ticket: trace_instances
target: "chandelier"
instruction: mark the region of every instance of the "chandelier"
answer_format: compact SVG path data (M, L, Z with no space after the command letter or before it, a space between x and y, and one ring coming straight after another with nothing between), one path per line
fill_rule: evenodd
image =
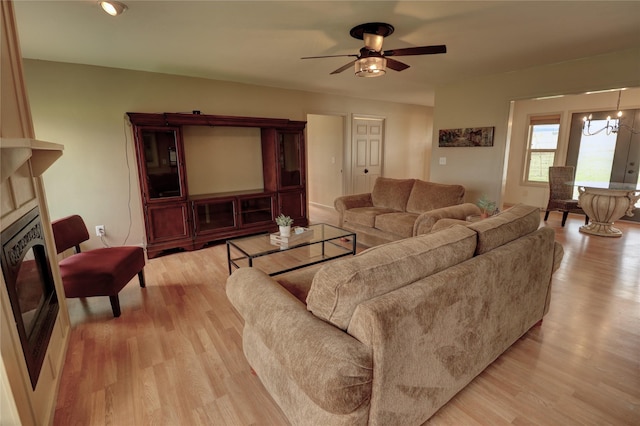
M621 122L623 113L620 109L620 102L622 91L620 89L616 109L617 111L616 116L613 120L611 116L607 116L605 126L597 130L591 130L592 120L592 113L587 116L583 117L583 122L582 131L584 136L593 136L605 131L607 135L616 134L621 129L625 129L634 134L640 133L640 130L637 130Z

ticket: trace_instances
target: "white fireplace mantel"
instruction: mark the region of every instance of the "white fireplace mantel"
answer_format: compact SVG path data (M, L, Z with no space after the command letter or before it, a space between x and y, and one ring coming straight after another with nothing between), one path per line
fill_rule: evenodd
M47 252L51 254L48 261L52 271L60 306L43 362L47 367L41 370L36 387L32 385L12 307L10 303L4 273L0 274L0 334L2 338L0 366L0 423L32 426L53 424L54 412L71 330L64 292L57 262L56 252L44 187L43 174L62 154L64 145L36 140L23 72L21 51L12 0L1 0L0 5L0 92L2 100L2 119L0 125L0 231L5 229L35 207L39 208Z
M64 146L60 144L27 138L0 138L0 156L1 164L0 169L1 181L3 182L24 164L31 159L32 172L34 176L41 176L62 154Z

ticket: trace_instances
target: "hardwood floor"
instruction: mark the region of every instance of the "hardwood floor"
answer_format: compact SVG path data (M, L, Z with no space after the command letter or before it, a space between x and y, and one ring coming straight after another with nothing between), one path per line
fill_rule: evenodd
M108 298L69 299L69 307L73 327L55 414L54 425L285 425L289 424L245 361L241 347L242 323L226 298L224 286L228 274L225 248L223 244L197 251L171 254L150 260L145 268L147 287L142 289L132 282L120 293L122 317L113 319ZM546 225L555 229L557 240L564 245L565 257L554 278L551 308L542 325L531 330L428 421L430 425L640 425L640 225L627 222L615 224L625 233L620 239L584 235L577 230L583 222L583 216L570 215L565 228L560 227L560 214L552 213ZM316 222L336 222L333 213L313 207L310 216Z

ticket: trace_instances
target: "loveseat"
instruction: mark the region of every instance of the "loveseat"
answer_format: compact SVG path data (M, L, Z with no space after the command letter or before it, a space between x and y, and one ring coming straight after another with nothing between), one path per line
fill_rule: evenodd
M339 226L356 233L358 242L367 246L373 246L430 232L431 221L428 213L436 209L464 204L465 187L458 185L441 184L414 179L398 179L378 177L371 193L357 194L338 197L333 203L338 214ZM454 208L447 212L455 219L464 220L467 216L480 214L480 210L474 204L467 204Z
M549 308L552 274L558 267L563 255L562 246L555 242L553 228L539 227L540 215L538 207L517 205L490 218L465 225L455 224L446 229L373 247L351 257L273 277L255 268L241 268L233 272L226 282L226 295L244 320L243 349L246 359L293 425L418 425L423 423L532 327L541 320Z

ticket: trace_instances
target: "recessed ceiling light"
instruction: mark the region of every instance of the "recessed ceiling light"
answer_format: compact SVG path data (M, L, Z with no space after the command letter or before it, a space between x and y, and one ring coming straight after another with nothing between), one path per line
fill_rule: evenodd
M112 16L117 16L123 13L127 8L126 4L116 1L100 1L99 3L103 10L107 13Z

